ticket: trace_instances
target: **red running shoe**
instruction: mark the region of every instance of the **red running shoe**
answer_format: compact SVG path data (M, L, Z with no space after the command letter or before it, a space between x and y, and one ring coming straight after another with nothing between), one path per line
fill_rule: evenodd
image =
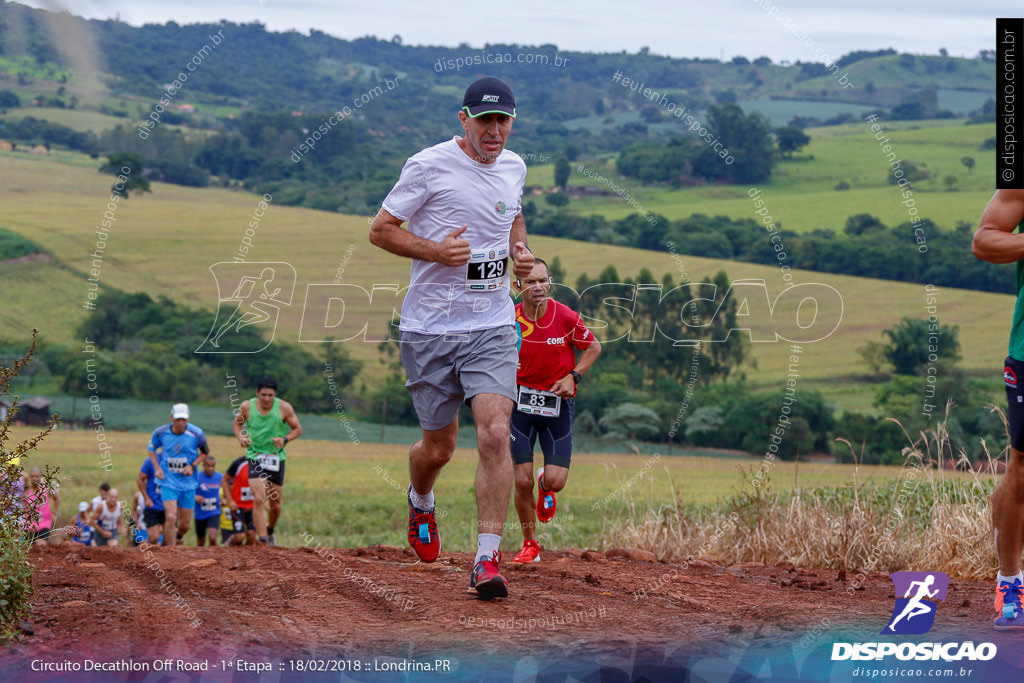
M491 559L478 561L471 574L469 592L475 592L481 599L488 600L499 597L503 598L508 596L507 580L499 573L498 567L501 559L500 551L495 551Z
M554 493L547 490L542 487L541 482L543 476L544 468L542 467L538 472L537 478L539 493L536 510L539 521L545 523L550 521L554 516L557 506L557 501Z
M540 562L539 552L540 548L538 541L524 540L523 547L521 551L512 560L517 563L535 563Z
M438 558L440 551L440 540L435 518L435 510L421 511L414 507L407 493L409 509L408 540L410 545L414 550L421 561L426 562L433 562ZM413 489L410 484L409 491Z

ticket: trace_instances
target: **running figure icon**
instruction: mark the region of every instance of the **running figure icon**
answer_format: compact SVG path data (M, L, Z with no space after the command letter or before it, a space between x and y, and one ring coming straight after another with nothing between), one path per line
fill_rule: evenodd
M906 593L903 597L910 599L901 613L888 625L887 630L895 632L894 626L906 616L907 622L914 617L932 612L933 607L922 602L925 597L930 598L934 598L939 592L938 588L932 591L928 590L935 582L935 576L930 574L922 581L917 581L911 582ZM918 586L917 594L912 597L911 596L915 586Z

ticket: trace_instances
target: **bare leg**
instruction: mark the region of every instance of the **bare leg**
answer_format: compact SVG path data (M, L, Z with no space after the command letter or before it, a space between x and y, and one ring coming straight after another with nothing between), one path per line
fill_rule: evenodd
M164 501L165 513L165 521L163 528L165 528L163 546L173 546L176 544L177 516L177 501Z
M1021 556L1024 551L1024 452L1011 448L1006 473L992 494L993 520L993 527L996 533L996 547L1000 566L999 573L1004 576L1015 576L1021 569Z
M268 480L268 518L267 527L276 527L279 518L281 513L282 493L282 488L280 485L273 483Z
M258 538L265 538L267 535L267 511L268 481L266 477L257 477L255 478L250 478L250 487L253 493L253 522L255 527L255 531Z
M472 408L477 428L479 459L475 483L475 489L478 512L478 533L501 534L507 514L509 498L513 483L513 469L510 448L510 420L513 401L500 395L484 393L472 397Z
M515 504L523 531L524 540L536 541L536 499L533 492L535 478L532 463L515 464ZM561 491L564 487L567 480L568 468L554 465L545 465L544 470L544 483L547 490L553 492Z
M184 539L190 527L193 510L182 508L178 510L178 524L177 533L182 537L181 544L184 545Z
M458 431L458 422L457 418L447 426L439 430L429 431L423 429L423 438L419 440L410 448L409 457L410 481L415 491L423 496L431 491L441 469L452 457L457 439Z
M536 541L536 500L534 494L533 463L514 464L515 490L515 505L522 529L524 541Z

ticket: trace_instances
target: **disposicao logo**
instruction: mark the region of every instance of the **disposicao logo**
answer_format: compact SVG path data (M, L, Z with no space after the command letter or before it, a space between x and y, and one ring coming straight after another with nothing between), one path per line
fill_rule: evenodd
M895 588L896 599L890 623L879 633L888 634L916 635L925 633L933 627L938 601L944 601L948 590L949 580L947 575L941 572L908 572L894 572L890 576Z
M890 575L897 596L890 620L880 635L918 635L928 632L934 624L938 601L945 600L949 585L949 577L941 572L895 572ZM889 656L895 656L898 660L989 661L997 655L996 644L967 642L954 642L905 642L833 643L831 661L852 660L881 660Z

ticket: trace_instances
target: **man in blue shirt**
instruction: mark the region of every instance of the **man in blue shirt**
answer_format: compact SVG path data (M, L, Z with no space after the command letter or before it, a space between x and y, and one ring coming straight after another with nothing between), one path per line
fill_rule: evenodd
M202 457L210 452L202 429L188 422L190 414L187 404L174 404L171 413L172 423L157 428L153 433L148 449L150 458L154 466L156 479L160 480L165 516L163 546L174 545L187 533L195 503L197 483L195 472Z
M217 546L217 530L219 529L221 513L220 491L223 474L216 471L216 459L208 454L203 461L203 469L197 474L196 507L195 515L197 546L204 546L208 537L211 546Z
M79 503L78 513L71 522L75 531L72 537L72 541L85 545L91 545L94 532L88 522L90 507L88 502L83 501Z
M147 539L150 544L156 544L163 530L165 515L160 482L155 478L155 468L152 460L148 456L142 464L137 479L137 488L144 496L145 506L143 514L143 521L147 535Z

